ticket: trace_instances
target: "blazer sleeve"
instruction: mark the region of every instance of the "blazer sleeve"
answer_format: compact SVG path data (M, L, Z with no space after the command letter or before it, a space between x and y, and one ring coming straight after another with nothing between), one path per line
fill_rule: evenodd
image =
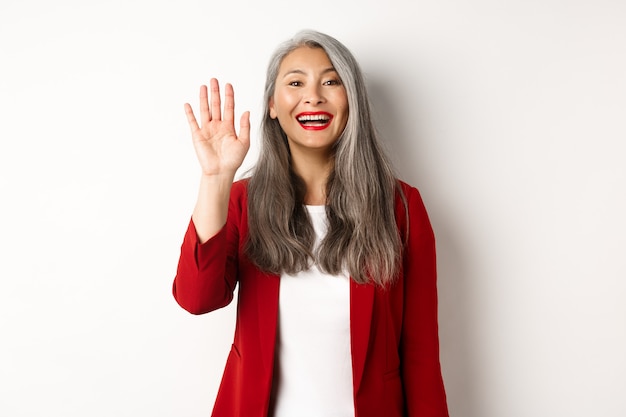
M173 285L173 295L180 306L192 314L203 314L223 307L229 304L232 300L237 281L239 237L239 225L241 218L241 184L235 183L231 191L227 221L223 228L215 235L203 244L199 243L195 226L192 219L184 236L176 274Z
M404 272L404 309L401 342L401 352L402 374L408 417L447 417L448 413L445 390L442 377L439 354L437 284L435 242L433 231L425 208L418 190L412 187L404 187L408 209L408 221L409 225L403 264Z

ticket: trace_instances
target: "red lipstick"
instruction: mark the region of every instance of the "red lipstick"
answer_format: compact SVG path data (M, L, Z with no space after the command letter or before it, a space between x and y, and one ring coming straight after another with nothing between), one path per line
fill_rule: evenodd
M297 115L296 119L305 130L322 130L327 128L330 124L334 116L327 112L302 112Z

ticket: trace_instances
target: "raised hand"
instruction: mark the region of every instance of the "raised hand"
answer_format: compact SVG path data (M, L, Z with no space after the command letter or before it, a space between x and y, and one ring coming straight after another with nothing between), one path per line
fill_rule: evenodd
M209 104L207 86L200 86L200 126L197 121L190 104L185 103L185 111L190 128L196 153L201 166L203 175L210 176L226 176L234 177L236 170L240 167L249 148L250 140L250 117L249 112L244 112L240 119L239 135L237 135L234 124L234 93L232 85L226 83L225 88L224 110L222 115L219 82L215 79L211 79L210 84L211 95Z

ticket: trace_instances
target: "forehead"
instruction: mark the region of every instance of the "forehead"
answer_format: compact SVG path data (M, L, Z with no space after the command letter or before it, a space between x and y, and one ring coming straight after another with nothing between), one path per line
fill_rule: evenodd
M279 74L284 74L294 72L306 73L311 71L315 72L320 71L326 71L333 68L333 66L325 51L320 47L315 47L303 46L295 49L286 55L281 62L279 69Z

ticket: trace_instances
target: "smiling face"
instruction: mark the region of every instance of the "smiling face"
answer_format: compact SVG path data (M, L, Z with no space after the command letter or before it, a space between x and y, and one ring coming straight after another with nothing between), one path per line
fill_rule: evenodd
M279 68L274 93L269 102L270 116L278 120L288 139L291 152L318 150L329 151L344 130L348 117L348 101L345 89L329 58L323 49L304 46L296 49L285 56Z

